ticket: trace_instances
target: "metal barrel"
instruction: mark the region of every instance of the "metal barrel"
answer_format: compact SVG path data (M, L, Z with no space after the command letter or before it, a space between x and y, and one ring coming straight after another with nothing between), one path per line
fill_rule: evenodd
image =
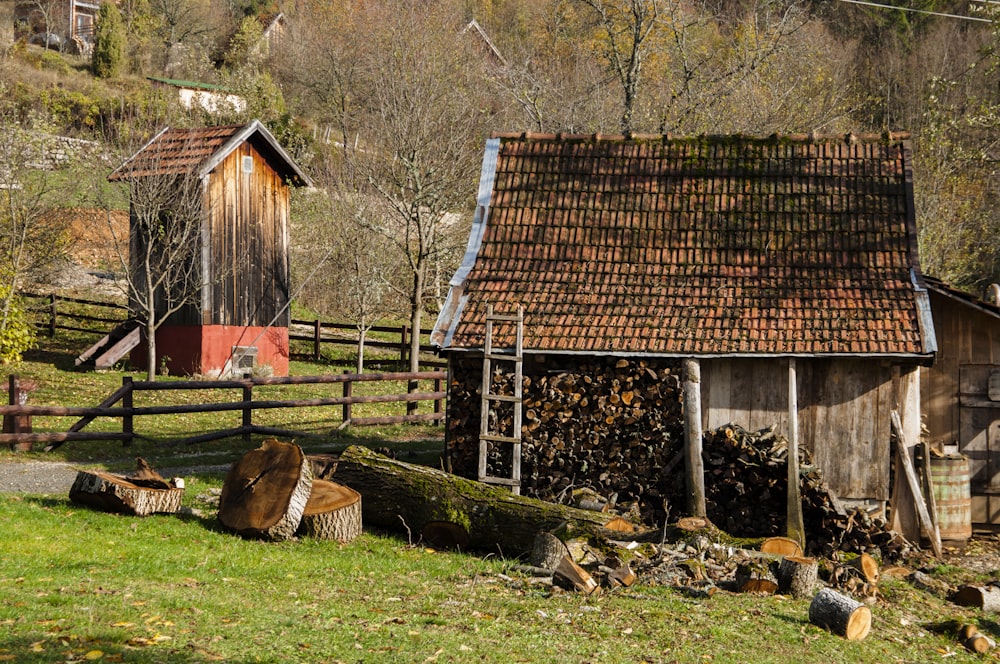
M938 458L930 457L930 480L936 503L936 510L941 539L955 541L968 540L972 534L970 476L968 457L961 455L948 455Z

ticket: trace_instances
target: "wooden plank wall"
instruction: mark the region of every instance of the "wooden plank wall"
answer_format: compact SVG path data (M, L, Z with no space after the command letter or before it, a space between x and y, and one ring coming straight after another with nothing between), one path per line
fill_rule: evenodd
M287 227L290 198L289 188L250 143L245 143L223 161L211 176L208 194L213 277L211 312L204 312L214 325L267 325L277 316L276 326L287 327L290 316L286 306L290 295L287 255ZM254 165L252 173L243 173L242 162L244 156L252 157Z
M800 441L811 453L833 490L844 498L889 500L890 413L896 402L894 381L900 371L878 361L859 359L801 359L797 361ZM703 423L706 428L715 428L732 422L752 430L774 425L781 434L788 435L787 362L783 359L744 359L703 360ZM903 374L915 373L916 369L903 368Z

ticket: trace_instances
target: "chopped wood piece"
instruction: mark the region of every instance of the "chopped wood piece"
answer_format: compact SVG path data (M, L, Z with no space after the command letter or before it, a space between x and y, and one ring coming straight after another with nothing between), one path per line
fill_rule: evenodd
M448 521L432 521L425 524L421 530L421 538L432 547L439 549L457 550L461 551L468 547L469 539L469 532L461 525Z
M968 606L975 607L987 612L996 612L1000 611L1000 588L993 586L973 586L967 585L959 588L953 597L953 602L961 606Z
M742 593L765 594L774 594L778 589L778 584L774 569L770 560L764 559L754 559L743 563L738 566L735 573L735 583L737 591Z
M761 552L785 556L802 556L802 550L798 543L794 540L786 537L769 537L763 541L760 548Z
M618 533L634 533L638 530L635 525L622 517L615 517L604 523L604 529Z
M714 530L716 529L710 520L704 517L696 517L684 517L678 520L676 525L678 529L687 532L697 532L703 530Z
M298 445L268 438L259 449L249 451L231 467L224 481L220 498L219 520L227 528L245 537L258 537L274 540L285 540L293 537L299 525L311 492L312 479L311 464Z
M303 512L299 532L318 539L331 540L343 543L351 542L362 533L361 495L349 488L329 481L313 479L310 495Z
M790 595L797 598L811 596L817 583L818 571L818 565L816 560L812 558L790 556L782 559L779 568L778 581L778 588L781 593Z
M635 582L637 578L634 572L628 564L616 556L610 556L605 561L604 566L610 570L607 574L608 581L614 585L626 587L631 587Z
M993 640L980 633L976 633L964 641L963 644L969 651L980 654L985 653L995 647Z
M849 566L857 570L863 577L868 584L876 584L880 576L878 564L873 557L866 553L862 553L856 558L849 562Z
M530 558L532 565L543 569L554 570L559 564L563 558L570 554L565 544L557 537L550 533L539 533L535 538Z
M811 602L809 610L809 619L812 624L830 631L849 640L863 640L868 634L871 627L872 617L871 610L862 603L828 588L824 588L818 592Z
M574 562L569 556L565 556L556 567L553 574L553 580L561 583L564 587L588 594L593 593L598 587L597 583L588 572Z
M77 475L69 493L70 500L76 503L96 508L104 511L139 516L145 516L155 513L175 513L179 511L184 490L182 486L177 486L162 479L150 481L139 479L135 480L101 471L86 471L80 470ZM149 482L154 486L145 486Z

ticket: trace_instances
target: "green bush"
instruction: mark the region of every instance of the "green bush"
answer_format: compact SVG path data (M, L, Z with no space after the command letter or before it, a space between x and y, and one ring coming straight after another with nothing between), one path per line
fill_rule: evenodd
M24 352L31 348L35 342L35 329L19 298L13 296L10 301L6 324L0 316L0 364L9 364L19 362ZM10 292L10 288L6 286L0 286L0 302L4 301Z

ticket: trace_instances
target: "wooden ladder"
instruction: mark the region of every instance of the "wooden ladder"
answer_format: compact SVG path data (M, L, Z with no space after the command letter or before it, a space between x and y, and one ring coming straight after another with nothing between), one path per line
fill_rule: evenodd
M520 304L515 315L495 315L492 304L487 307L483 368L478 468L478 479L482 482L510 487L513 494L520 495L521 474L522 375L523 308ZM488 475L487 468L488 447L491 442L511 445L512 452L511 469L511 478ZM491 394L492 378L492 366L494 361L512 363L514 370L514 395ZM493 352L493 326L494 322L512 322L516 324L516 339L513 354ZM502 431L490 432L489 413L492 402L507 402L513 404L513 417L512 430L508 436Z

